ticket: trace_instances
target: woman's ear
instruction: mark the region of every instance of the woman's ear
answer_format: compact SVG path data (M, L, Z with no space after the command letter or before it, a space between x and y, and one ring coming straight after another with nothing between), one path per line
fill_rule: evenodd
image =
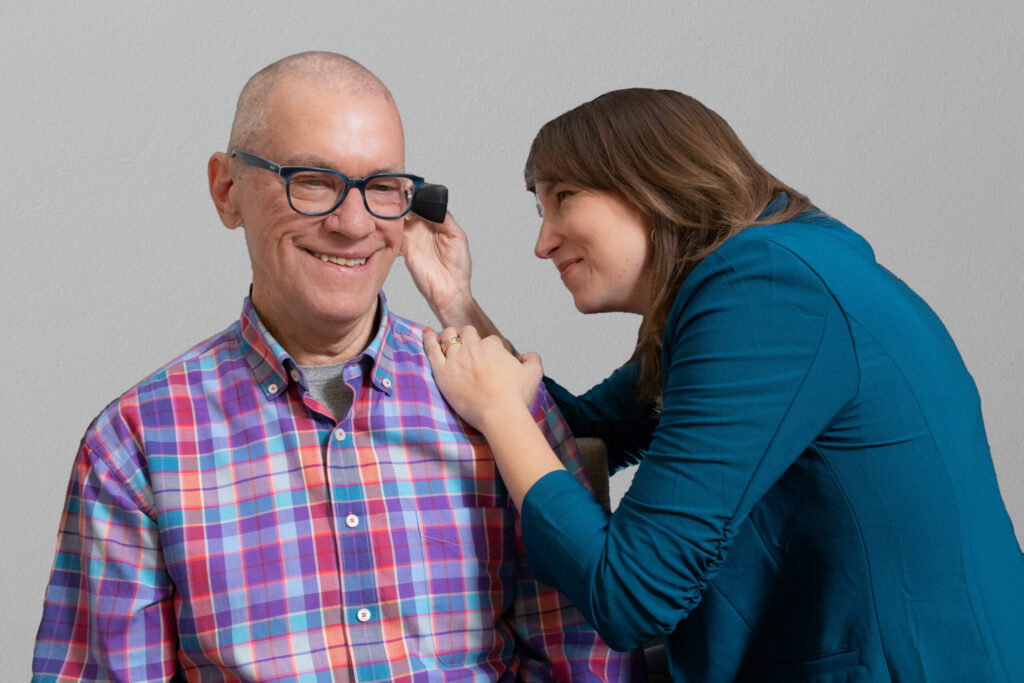
M224 152L216 152L210 158L208 164L208 178L210 194L222 222L227 228L232 229L239 227L242 223L241 215L234 205L232 198L232 191L234 184L229 158Z

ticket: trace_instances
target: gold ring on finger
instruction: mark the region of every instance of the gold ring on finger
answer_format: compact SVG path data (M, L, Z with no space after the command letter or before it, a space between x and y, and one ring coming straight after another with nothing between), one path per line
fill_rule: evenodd
M448 338L444 340L440 343L440 347L442 354L446 355L447 351L449 347L455 344L462 344L463 342L460 336L456 335Z

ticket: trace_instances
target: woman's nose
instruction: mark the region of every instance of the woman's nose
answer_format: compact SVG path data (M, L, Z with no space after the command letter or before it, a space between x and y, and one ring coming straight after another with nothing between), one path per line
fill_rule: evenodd
M543 219L534 252L537 257L542 259L551 258L559 245L559 240L549 221Z

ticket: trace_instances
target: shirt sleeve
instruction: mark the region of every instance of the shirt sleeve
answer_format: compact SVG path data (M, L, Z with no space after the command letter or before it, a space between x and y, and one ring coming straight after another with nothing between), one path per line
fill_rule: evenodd
M177 641L173 608L173 586L164 568L154 511L138 485L144 471L140 467L130 471L122 465L129 462L141 463L133 441L124 426L100 418L81 445L74 464L60 526L55 559L47 590L33 661L34 681L139 681L170 680L175 673ZM108 450L103 446L104 436L115 438L116 448Z
M642 459L642 452L648 447L657 419L654 406L637 401L636 383L639 370L639 361L632 361L618 369L609 377L580 396L575 396L551 379L545 377L544 382L575 437L593 437L601 439L607 447L610 473L637 463Z
M748 239L733 248L727 243L695 269L681 290L665 336L668 364L664 369L663 410L645 458L614 515L607 512L563 472L548 473L528 491L522 508L523 532L529 558L541 580L562 588L614 648L631 648L656 635L669 632L698 604L703 590L725 558L731 542L751 508L855 395L860 380L851 338L843 313L817 275L792 252L765 240Z
M526 560L521 534L516 529L519 548L518 584L511 617L522 655L518 664L517 681L632 681L634 673L642 670L641 652L614 652L599 636L563 593L537 581ZM566 466L568 477L576 482L586 481L583 464L567 426L548 393L542 387L532 407L535 419L547 438L549 444Z

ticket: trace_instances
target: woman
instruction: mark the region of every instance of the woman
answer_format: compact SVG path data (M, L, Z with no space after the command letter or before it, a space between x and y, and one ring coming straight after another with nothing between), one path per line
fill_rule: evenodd
M639 461L634 480L613 514L567 474L538 431L526 407L542 375L538 356L508 354L494 327L472 299L465 237L450 219L440 226L410 223L404 248L408 267L446 330L423 338L438 384L454 407L486 436L521 515L528 556L541 579L567 592L611 646L625 650L663 633L675 680L886 681L1024 681L1024 560L998 490L984 431L977 390L946 330L923 301L875 261L868 243L760 167L720 116L678 92L635 89L608 93L545 124L534 141L524 172L543 219L535 253L555 263L580 312L629 311L643 316L633 359L579 398L544 379L577 436L598 436L609 445L611 470Z

